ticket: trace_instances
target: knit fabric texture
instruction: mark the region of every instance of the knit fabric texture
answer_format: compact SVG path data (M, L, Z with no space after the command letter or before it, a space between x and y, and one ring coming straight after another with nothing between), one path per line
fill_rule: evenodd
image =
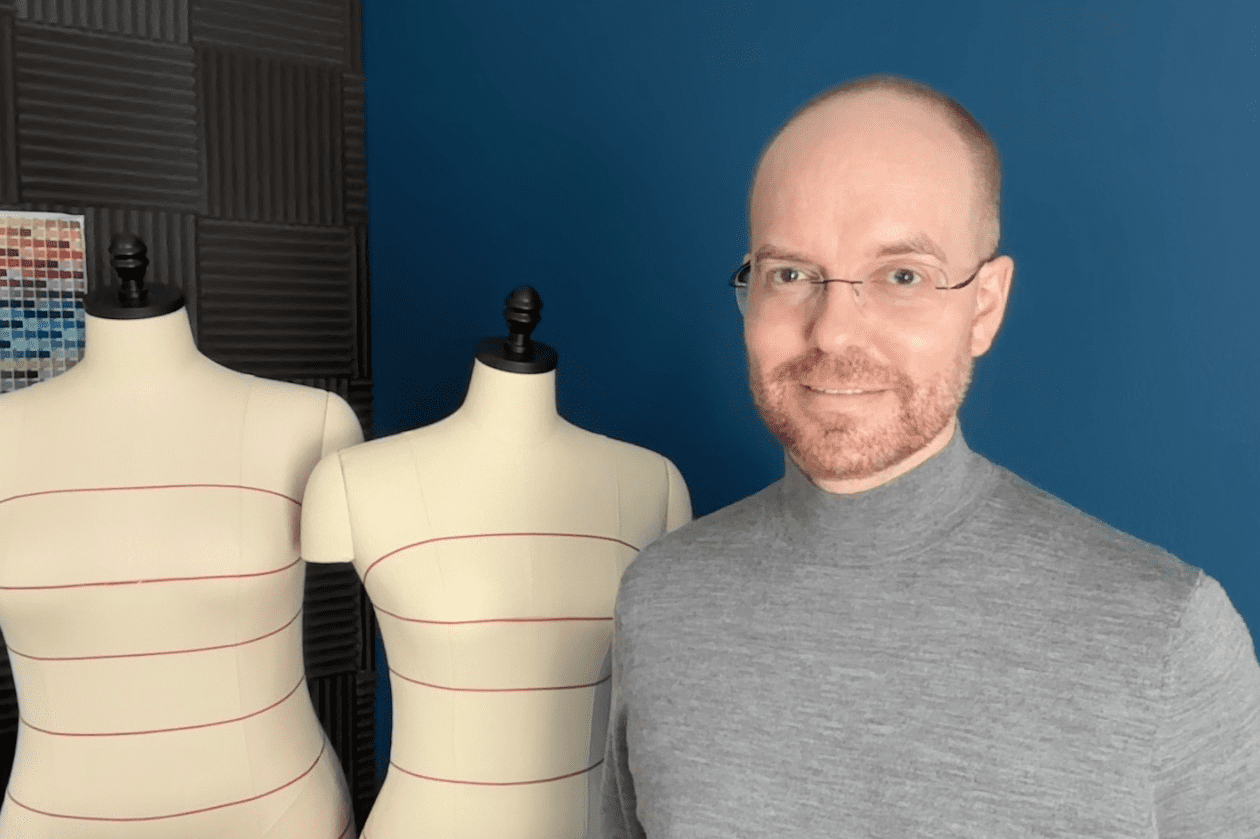
M602 836L651 839L1007 837L1121 839L1260 839L1260 669L1247 628L1217 581L1164 551L1103 524L973 453L958 432L942 452L896 480L864 493L840 496L817 489L790 461L781 482L665 536L640 554L622 579L612 654L613 690L602 793Z

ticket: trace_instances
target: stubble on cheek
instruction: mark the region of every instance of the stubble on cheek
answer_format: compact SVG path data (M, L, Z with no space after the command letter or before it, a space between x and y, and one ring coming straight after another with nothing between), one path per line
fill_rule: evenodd
M755 406L769 430L781 442L804 471L815 479L838 480L868 477L901 462L928 444L946 425L957 410L970 381L972 361L970 354L956 358L950 368L919 386L905 373L891 366L878 364L856 347L839 356L829 356L816 349L781 364L765 375L750 356L748 360L749 384ZM848 386L881 387L890 391L897 407L892 416L865 416L838 411L823 416L805 409L805 382L840 389Z

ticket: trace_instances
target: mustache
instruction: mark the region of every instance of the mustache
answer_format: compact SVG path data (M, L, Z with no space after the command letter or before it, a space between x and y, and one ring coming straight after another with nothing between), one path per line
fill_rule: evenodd
M781 383L805 380L842 388L851 385L886 387L897 391L912 390L913 385L905 374L893 367L879 364L857 347L849 347L841 355L830 355L816 348L775 367L768 378L770 382Z

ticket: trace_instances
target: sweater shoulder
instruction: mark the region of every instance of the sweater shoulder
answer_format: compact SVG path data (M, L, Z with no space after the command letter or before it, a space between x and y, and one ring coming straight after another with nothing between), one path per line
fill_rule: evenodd
M728 561L732 551L755 551L775 538L778 530L777 515L779 482L775 482L757 492L723 508L691 521L653 541L631 563L622 581L622 587L645 573L666 573L682 564L694 571L717 561Z
M967 537L987 539L990 552L1022 558L1022 563L1042 566L1060 576L1074 577L1080 582L1106 588L1122 586L1148 596L1158 596L1183 605L1201 581L1203 571L1158 546L1113 527L997 465L995 488L965 527Z

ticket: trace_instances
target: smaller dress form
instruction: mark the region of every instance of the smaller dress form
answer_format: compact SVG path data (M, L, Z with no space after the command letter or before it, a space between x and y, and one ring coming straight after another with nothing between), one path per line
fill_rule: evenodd
M387 654L393 699L391 766L363 833L364 839L401 839L418 836L508 839L569 839L584 836L593 824L604 748L610 686L606 657L613 628L613 608L622 572L642 547L690 519L688 490L675 466L659 454L577 428L556 414L555 371L517 374L477 361L464 403L453 415L433 425L340 451L320 461L308 485L303 506L303 554L308 561L353 561L374 604Z
M345 839L355 833L345 781L308 698L302 654L303 567L297 550L300 497L309 472L322 455L362 440L357 420L343 400L320 390L265 380L227 370L196 352L185 309L128 321L87 316L85 359L56 379L0 398L0 618L16 683L21 717L15 763L0 815L0 839Z

